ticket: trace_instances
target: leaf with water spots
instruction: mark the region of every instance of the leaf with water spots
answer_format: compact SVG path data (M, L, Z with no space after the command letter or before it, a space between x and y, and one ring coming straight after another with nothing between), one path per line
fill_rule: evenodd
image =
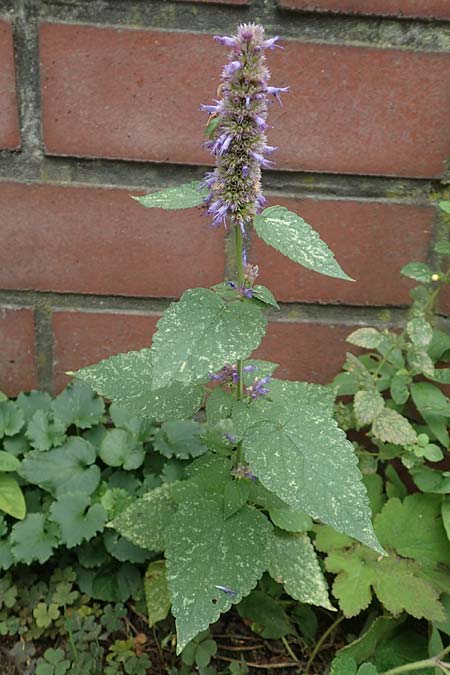
M298 215L281 206L273 206L266 209L259 215L255 216L254 223L256 232L265 242L292 260L307 268L325 275L346 280L353 281L342 269L335 259L334 255L325 242L322 241L318 233Z
M137 201L143 206L147 208L160 208L168 210L191 208L203 204L207 191L202 189L198 180L172 188L167 188L161 191L148 194L144 196L133 196L132 198Z
M221 613L228 611L232 604L236 604L252 590L268 566L269 558L269 541L272 526L264 515L252 507L245 506L226 520L220 501L199 493L180 505L168 529L166 551L168 584L172 600L172 611L176 619L178 643L177 648L178 654L198 634L218 619Z
M233 364L239 359L246 359L259 345L266 329L266 320L261 310L249 300L245 300L227 303L216 293L208 289L199 288L186 291L178 302L172 303L158 323L151 350L153 367L152 381L151 385L153 389L165 387L175 382L188 383L200 381L226 364Z

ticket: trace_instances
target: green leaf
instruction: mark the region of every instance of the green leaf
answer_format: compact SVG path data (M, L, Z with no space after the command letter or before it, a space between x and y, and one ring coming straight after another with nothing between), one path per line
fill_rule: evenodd
M416 382L411 385L411 394L414 402L417 408L426 421L426 416L430 415L437 416L450 417L450 401L442 392L438 387L430 383L424 382Z
M431 282L431 277L433 273L431 269L426 263L418 262L412 262L405 265L401 270L402 275L409 278L423 283L427 283Z
M14 402L6 400L7 401L0 401L0 438L7 436L14 436L20 431L24 424L24 415L22 411Z
M413 345L408 349L407 354L408 363L411 369L430 377L434 376L434 364L432 360L425 349Z
M385 407L374 421L372 427L373 434L381 441L401 445L411 445L415 443L417 439L417 434L407 419L394 410Z
M442 503L441 513L442 517L442 521L447 535L447 538L450 542L450 499L446 498Z
M358 665L363 662L372 657L378 644L388 639L394 635L398 628L405 620L404 616L397 619L389 616L378 616L364 633L350 644L340 650L339 654L353 657Z
M331 667L330 675L357 675L357 665L355 660L351 656L344 654L339 653L333 661Z
M152 554L147 550L140 548L118 534L118 533L111 530L108 530L103 533L103 539L104 545L109 554L121 562L142 563L148 561Z
M307 268L328 276L353 281L341 268L335 259L334 255L316 231L298 215L281 206L273 206L266 209L254 218L254 224L257 234L268 244L292 260Z
M160 421L181 419L191 417L202 405L203 393L201 388L189 385L184 387L178 383L152 392L153 371L150 348L117 355L71 374L75 377L85 381L99 394L125 407L132 413Z
M30 421L36 411L39 410L50 412L51 410L51 398L48 393L40 391L32 391L28 393L21 392L17 398L16 403L21 409L27 423Z
M269 507L269 514L274 524L278 527L289 532L301 532L311 530L313 525L312 519L305 513L292 508L287 505L283 505L280 499L280 507Z
M238 602L250 592L267 567L271 525L260 512L246 505L237 513L226 520L220 502L201 493L179 506L168 529L166 550L168 583L172 599L172 611L176 619L178 640L177 653L181 651L190 640L216 620L234 604Z
M20 466L20 461L13 455L8 452L0 451L0 472L6 472L17 471Z
M450 335L434 327L433 332L433 337L431 342L427 349L427 352L434 362L438 362L445 353L450 350Z
M378 347L382 340L383 340L383 336L377 329L369 327L364 327L356 330L349 335L346 339L346 341L354 345L365 348L372 349Z
M241 509L248 499L250 494L250 488L249 481L245 479L235 480L225 483L224 492L224 514L225 520Z
M392 379L390 387L390 391L392 398L397 405L403 405L408 399L410 394L409 389L409 385L411 384L412 380L410 376L405 369L403 369L396 372Z
M144 196L133 196L132 198L137 201L146 208L161 208L166 210L192 208L203 204L206 191L201 188L200 182L195 181L172 188L167 188L161 191L148 194Z
M60 526L62 534L62 539L68 548L72 548L80 544L84 540L90 540L99 532L103 530L106 520L106 512L101 504L96 504L90 506L91 501L89 496L84 493L78 492L62 495L51 505L49 519L55 522Z
M95 570L86 570L82 568L78 568L77 573L77 582L82 592L93 598L109 602L126 602L132 596L141 595L142 589L141 576L139 570L136 566L125 563L118 567L115 563L110 563Z
M28 515L24 520L15 524L12 528L10 536L13 557L16 563L21 562L29 565L36 559L41 565L50 558L54 549L57 544L57 538L45 529L45 516L41 513L33 513Z
M253 403L246 419L240 420L244 434L243 449L251 469L267 489L271 491L292 507L360 540L379 551L383 552L373 532L369 504L352 445L331 415L333 392L317 385L273 380L270 385L270 401L258 401Z
M166 618L170 609L171 601L167 584L165 564L164 561L155 561L150 563L145 574L144 581L144 586L147 609L148 617L149 627L153 626L158 622Z
M66 425L50 411L40 410L36 411L30 420L25 434L33 448L42 451L48 450L52 447L61 445L65 438Z
M234 363L239 359L246 359L259 345L266 329L266 320L261 310L249 300L227 303L210 289L197 288L185 292L179 301L170 305L158 323L152 346L153 372L152 388L164 387L176 381L187 384L194 381L199 381L223 367L224 363Z
M0 510L1 510L15 518L20 520L24 518L26 513L26 506L23 493L16 479L11 476L3 474L0 474Z
M369 424L380 415L384 408L385 404L384 400L380 393L375 389L369 390L361 390L356 393L354 399L354 411L357 422L362 426Z
M441 241L437 242L434 247L434 251L440 255L449 256L450 256L450 243L449 241L441 240Z
M126 470L134 470L140 467L144 461L145 457L145 453L142 444L136 444L134 439L132 433L124 429L110 429L106 434L101 443L99 454L101 458L108 466L117 467L121 466Z
M121 513L111 522L111 526L127 539L141 548L156 551L165 550L166 531L172 519L176 504L172 500L170 494L171 484L165 484L145 494L142 498L137 500Z
M97 396L89 385L83 382L76 381L71 384L60 394L54 400L51 405L54 413L65 425L67 429L71 424L83 429L90 428L102 421L105 406L103 400Z
M154 449L165 457L170 458L175 457L179 459L187 459L191 457L198 457L204 454L208 449L205 443L205 426L193 420L182 420L171 422L165 422L160 429L156 431L154 438Z
M270 290L264 286L260 285L255 285L252 289L253 293L253 297L262 302L266 305L271 306L279 310L279 306L275 298Z
M427 347L431 342L433 335L433 328L424 318L418 317L419 318L414 318L407 322L406 330L412 342L419 347Z
M320 564L309 537L305 534L290 534L275 530L271 540L269 572L274 580L283 584L286 592L294 599L304 603L320 606L333 610L329 600L327 584L321 570Z
M206 403L206 411L208 423L214 425L231 416L236 400L234 396L230 393L221 388L218 387L209 394Z
M71 437L59 448L43 453L36 451L31 451L23 461L19 472L22 477L31 483L38 485L56 497L71 492L82 492L90 494L96 489L100 481L100 468L95 465L96 457L95 447L80 437Z
M291 630L289 619L285 611L278 602L263 592L258 590L253 592L241 601L237 609L240 616L244 619L251 622L251 629L256 633L267 639L278 639L288 634Z
M438 204L439 208L445 212L445 213L450 214L450 201L442 200L438 202Z

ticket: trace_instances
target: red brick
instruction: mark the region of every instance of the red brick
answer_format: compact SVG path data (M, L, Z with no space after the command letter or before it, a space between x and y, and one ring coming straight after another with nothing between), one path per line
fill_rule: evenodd
M284 322L274 322L269 324L267 335L263 340L261 347L254 353L256 357L273 361L281 365L275 372L275 376L281 379L285 379L326 383L330 382L341 369L345 359L345 353L350 350L345 338L357 327L352 325Z
M335 254L336 258L348 275L355 279L355 283L331 278L308 270L289 260L254 235L252 240L250 260L260 266L260 283L268 286L279 300L287 302L296 301L304 302L343 303L353 305L399 305L410 303L408 291L413 285L400 275L401 266L412 260L424 260L427 256L435 208L399 205L385 202L323 199L270 199L270 203L278 203L301 215L317 231Z
M318 11L368 15L372 14L390 16L421 17L443 19L450 19L450 7L449 0L364 0L364 3L359 0L279 0L279 5L284 8L305 11Z
M90 26L45 24L41 28L43 122L46 148L49 154L117 158L163 162L203 164L209 160L202 146L205 116L198 112L199 105L214 98L222 64L227 52L207 35L172 32L102 29ZM426 177L442 175L450 148L450 109L448 99L450 84L450 54L292 42L269 56L274 84L291 86L283 108L273 107L270 121L275 127L270 136L271 142L280 147L276 157L278 168L296 170Z
M79 310L67 311L61 310L54 313L53 320L54 342L54 385L55 393L67 385L71 378L64 374L69 370L75 370L95 363L114 354L139 349L150 346L153 333L159 316L138 312L87 311Z
M0 208L2 215L2 246L0 250L0 288L46 290L98 294L112 294L133 296L178 297L187 287L211 285L223 279L224 261L223 231L210 228L207 220L197 208L184 211L169 211L145 209L129 197L129 193L123 190L82 187L61 187L45 185L0 182ZM20 264L10 264L20 252Z
M35 356L34 318L32 309L27 307L0 306L0 341L1 345L0 356L0 391L10 396L14 396L23 390L30 390L38 387L38 380Z
M15 72L12 29L9 22L4 21L0 21L0 61L1 65L0 72L0 148L5 149L17 149L20 145L20 139L18 117L15 80Z

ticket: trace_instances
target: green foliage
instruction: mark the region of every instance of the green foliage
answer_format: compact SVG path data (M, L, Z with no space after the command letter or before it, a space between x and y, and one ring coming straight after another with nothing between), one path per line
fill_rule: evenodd
M143 206L147 208L178 209L190 208L202 204L204 200L205 192L200 186L199 182L194 181L173 188L169 188L162 191L156 192L143 196L138 196L132 197Z

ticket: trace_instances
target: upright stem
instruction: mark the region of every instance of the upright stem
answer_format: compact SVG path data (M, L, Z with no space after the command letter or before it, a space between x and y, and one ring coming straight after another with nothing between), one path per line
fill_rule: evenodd
M234 232L235 240L235 250L236 264L237 282L239 286L244 286L243 251L243 242L242 233L239 227L235 226ZM243 398L244 389L243 374L243 361L238 359L237 364L238 382L237 395L237 399L240 400ZM236 466L240 464L242 460L242 441L238 443L236 453Z

